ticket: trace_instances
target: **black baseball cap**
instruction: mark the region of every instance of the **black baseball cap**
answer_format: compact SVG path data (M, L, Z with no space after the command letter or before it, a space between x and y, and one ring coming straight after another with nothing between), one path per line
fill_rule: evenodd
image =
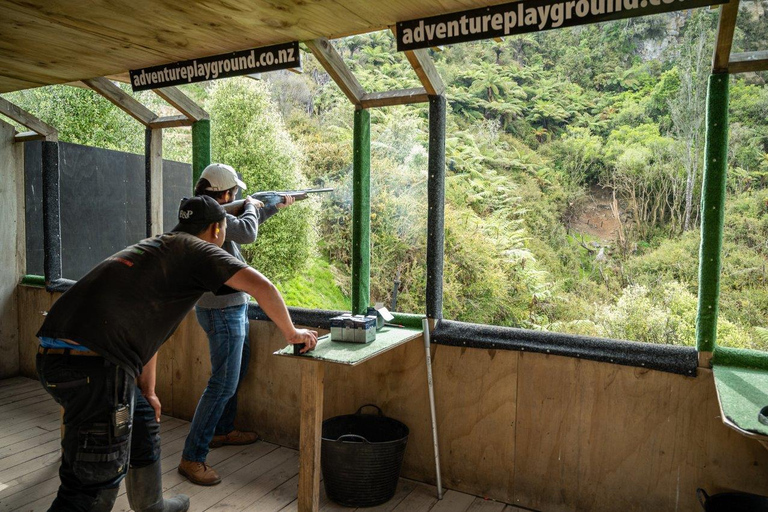
M180 203L178 215L178 224L171 230L192 233L199 233L205 227L213 223L217 223L224 219L226 214L224 209L216 200L209 196L197 196L190 198L183 198Z

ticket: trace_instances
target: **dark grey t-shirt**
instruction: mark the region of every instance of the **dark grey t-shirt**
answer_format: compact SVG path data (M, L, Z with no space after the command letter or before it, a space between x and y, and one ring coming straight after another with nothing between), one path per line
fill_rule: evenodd
M108 258L98 265L59 298L52 307L37 335L47 337L71 340L81 344L136 375L171 335L204 292L220 290L228 279L247 266L215 245L185 233L174 232L143 240Z

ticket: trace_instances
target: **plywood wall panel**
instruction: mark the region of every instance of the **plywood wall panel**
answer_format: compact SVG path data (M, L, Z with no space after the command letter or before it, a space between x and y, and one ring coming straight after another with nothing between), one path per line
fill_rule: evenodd
M711 493L732 490L768 495L768 451L724 426L721 421L711 372L702 371L696 379L661 372L544 354L434 346L432 355L444 486L540 511L636 511L658 510L699 511L694 489L701 486ZM351 413L368 401L380 405L386 414L407 424L411 430L402 476L434 484L435 478L423 343L420 338L353 368L336 365L326 366L324 418ZM251 322L252 358L249 373L239 395L238 428L258 430L266 440L290 447L298 447L299 421L300 364L313 364L272 355L286 343L271 322ZM192 312L160 352L157 389L166 413L189 420L210 374L207 339ZM41 289L21 287L19 291L21 310L20 354L25 374L34 376L34 334L54 297Z
M26 377L37 379L35 358L39 342L35 335L44 321L45 316L55 301L62 294L58 293L49 293L38 287L18 286L17 290L19 302L19 352L20 374Z
M520 353L515 473L514 504L550 511L603 510L699 510L694 491L701 486L712 492L723 487L766 494L768 453L757 443L732 433L720 421L711 373L704 372L695 379L659 372L562 357Z

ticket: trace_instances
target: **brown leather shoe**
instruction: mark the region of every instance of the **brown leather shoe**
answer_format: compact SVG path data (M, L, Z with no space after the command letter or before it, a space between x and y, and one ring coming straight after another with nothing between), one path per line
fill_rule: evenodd
M221 478L212 467L203 462L187 461L189 460L182 459L177 471L187 478L191 482L198 485L209 486L217 485L221 482Z
M246 432L234 430L225 435L215 435L209 444L209 447L216 448L225 445L245 445L254 443L260 440L260 438L258 434L254 432Z

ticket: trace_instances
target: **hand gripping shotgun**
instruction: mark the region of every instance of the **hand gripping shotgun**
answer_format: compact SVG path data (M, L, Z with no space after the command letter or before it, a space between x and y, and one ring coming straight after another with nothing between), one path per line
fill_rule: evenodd
M303 200L308 198L309 194L324 193L332 192L334 188L317 188L315 189L309 189L285 191L264 191L251 194L250 197L262 202L265 206L276 206L284 202L284 196L291 196L297 201ZM235 216L240 215L243 211L245 200L239 200L223 205L226 212Z

